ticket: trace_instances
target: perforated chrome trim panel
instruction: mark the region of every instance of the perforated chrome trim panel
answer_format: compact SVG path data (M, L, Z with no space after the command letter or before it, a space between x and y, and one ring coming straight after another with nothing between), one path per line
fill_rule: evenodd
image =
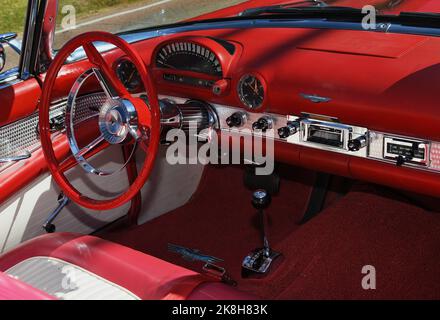
M63 300L139 300L139 297L122 287L99 276L89 271L62 260L50 257L32 257L19 263L6 271L7 274L24 282L35 288L45 292L48 294Z
M40 142L38 134L38 111L29 116L0 128L0 158L5 158L19 154L25 150L34 151L40 146ZM107 97L104 93L96 93L87 95L78 98L76 104L75 122L80 122L98 114L98 110L104 103ZM66 101L55 105L51 108L50 115L51 118L65 113ZM0 163L0 171L1 171L11 164L5 163Z

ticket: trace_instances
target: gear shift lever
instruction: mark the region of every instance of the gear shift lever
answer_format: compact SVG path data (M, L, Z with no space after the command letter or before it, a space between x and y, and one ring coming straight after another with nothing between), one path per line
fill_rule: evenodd
M266 221L264 211L270 204L271 200L271 195L261 188L253 193L252 204L257 211L257 212L260 217L260 221L263 240L263 252L265 257L270 257L270 248L268 240L265 232L266 226Z
M271 200L271 196L266 190L262 189L258 189L253 193L252 200L252 204L260 217L260 221L263 241L263 248L256 249L244 258L242 265L242 271L243 276L247 276L251 273L256 273L262 275L266 274L269 270L272 263L280 254L276 252L271 250L268 239L266 235L266 217L264 211L270 204Z

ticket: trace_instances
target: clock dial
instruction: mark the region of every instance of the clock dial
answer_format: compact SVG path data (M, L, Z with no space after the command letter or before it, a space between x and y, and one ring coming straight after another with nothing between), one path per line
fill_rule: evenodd
M242 77L239 82L238 89L238 94L240 99L248 108L252 109L256 109L262 106L265 96L265 90L263 85L260 79L253 75L247 74Z

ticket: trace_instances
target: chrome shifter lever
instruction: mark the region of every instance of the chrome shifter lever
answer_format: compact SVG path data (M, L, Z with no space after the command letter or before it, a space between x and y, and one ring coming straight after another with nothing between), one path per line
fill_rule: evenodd
M43 228L47 233L51 233L55 232L56 228L53 222L62 210L70 201L70 199L62 193L58 196L58 205L52 212L48 217L44 224L43 223Z
M260 189L253 192L252 204L257 211L261 221L261 225L260 225L262 236L263 247L254 250L245 257L242 263L242 276L245 277L255 276L260 277L266 275L274 261L281 256L281 254L272 250L269 243L266 233L266 219L264 211L270 204L271 200L270 194L266 190Z

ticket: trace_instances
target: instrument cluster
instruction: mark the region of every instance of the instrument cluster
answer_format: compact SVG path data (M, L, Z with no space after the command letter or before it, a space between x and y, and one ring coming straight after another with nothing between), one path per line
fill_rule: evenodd
M256 110L261 108L266 104L267 96L267 87L265 79L259 74L255 72L237 71L236 67L241 51L241 45L224 40L206 37L184 37L163 42L154 50L152 60L152 71L158 84L163 87L171 87L178 91L190 89L197 90L215 96L229 95L234 97L238 104L249 110ZM140 76L132 62L126 57L121 57L114 66L117 76L131 93L140 93L142 86Z
M229 80L227 79L228 68L236 51L234 45L223 40L204 37L186 37L175 39L165 42L158 46L153 55L153 70L155 74L155 78L161 86L170 87L176 87L180 89L190 88L218 95L224 94L225 89L229 87ZM226 82L226 86L220 83Z
M187 41L175 41L167 44L160 48L155 57L155 63L157 67L168 69L193 72L220 77L223 75L221 63L215 53L210 49L198 43Z

